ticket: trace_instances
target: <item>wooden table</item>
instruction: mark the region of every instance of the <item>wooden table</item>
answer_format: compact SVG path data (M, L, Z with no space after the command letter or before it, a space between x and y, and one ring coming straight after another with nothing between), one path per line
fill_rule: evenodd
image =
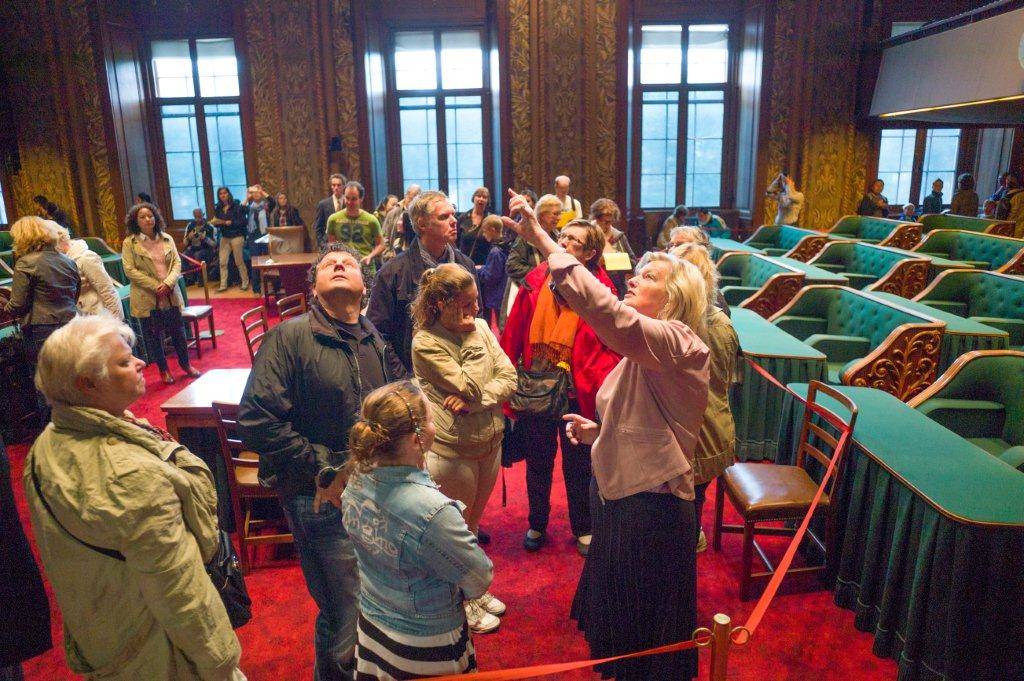
M166 417L166 428L170 434L180 441L180 430L186 428L217 428L218 418L212 407L213 402L238 404L240 400L250 373L248 368L237 369L217 369L209 370L188 386L165 402L160 406Z
M273 255L259 255L251 257L251 263L253 270L260 272L261 280L266 272L275 271L279 277L281 286L284 291L284 295L291 295L297 293L308 293L307 273L310 267L320 256L316 253L282 253Z
M205 462L213 472L218 496L218 513L221 524L229 532L235 529L228 486L226 466L221 455L219 438L217 434L218 418L212 406L213 402L239 404L250 373L248 368L210 370L161 405L166 419L166 428L172 436Z

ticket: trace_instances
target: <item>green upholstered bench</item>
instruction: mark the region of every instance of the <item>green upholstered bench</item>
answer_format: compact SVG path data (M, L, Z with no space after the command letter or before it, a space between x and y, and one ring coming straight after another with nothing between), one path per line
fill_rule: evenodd
M1024 352L1008 350L973 351L962 356L931 386L908 403L935 421L997 457L1008 456L1004 461L1016 468L1024 469L1024 398Z
M721 276L720 284L722 293L729 305L737 305L756 312L766 319L788 303L804 284L804 273L794 268L762 255L750 253L734 252L724 255L717 265Z
M13 246L13 238L9 229L4 230L0 230L0 251L7 250L11 250Z
M913 300L930 306L1005 331L1009 334L1009 344L1012 349L1024 350L1024 279L999 273L976 270L951 270L943 273Z
M101 258L108 274L116 281L126 281L127 279L124 271L121 254L110 247L103 239L96 237L83 237L90 251L98 254Z
M1014 229L1014 223L1010 221L980 218L949 214L926 214L921 216L920 222L923 226L923 234L939 229L950 229L983 233L1012 237Z
M786 225L765 225L758 228L744 243L750 246L761 250L766 254L772 256L785 256L806 262L816 255L829 239L825 234L816 230L804 229Z
M879 245L906 249L910 249L920 241L922 227L920 223L909 222L877 217L854 215L849 215L839 219L827 233L831 239L858 240Z
M725 254L733 252L738 252L764 254L762 250L749 245L749 244L736 241L732 239L712 237L710 240L710 254L713 261L718 262Z
M852 288L873 291L878 290L909 298L922 291L928 280L929 261L908 252L856 241L832 241L807 264L841 274L847 278Z
M988 234L955 230L939 229L931 232L912 250L966 263L977 269L991 270L1008 274L1024 274L1024 240Z
M829 383L871 387L886 391L903 400L911 398L936 379L944 323L860 291L846 287L820 285L804 287L789 304L770 318L772 322L798 339L826 354Z

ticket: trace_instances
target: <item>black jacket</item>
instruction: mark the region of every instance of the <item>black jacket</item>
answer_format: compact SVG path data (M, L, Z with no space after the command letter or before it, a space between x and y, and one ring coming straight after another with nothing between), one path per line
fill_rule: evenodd
M326 226L328 218L336 212L333 200L333 194L320 201L317 205L315 218L313 223L317 240L317 246L322 248L326 241ZM344 203L342 199L342 208L344 208Z
M285 499L300 495L312 496L315 492L314 476L322 467L339 465L345 461L349 434L361 407L355 349L350 340L343 338L317 303L305 314L277 325L268 333L256 356L241 402L238 420L241 438L247 447L260 454L260 479L272 481L277 492ZM406 377L408 373L370 322L361 316L360 323L368 333L361 342L371 343L379 356L387 383ZM380 386L365 386L364 392Z
M301 217L297 208L291 205L289 205L283 208L279 207L274 208L270 215L271 227L278 227L280 218L282 212L284 213L287 226L304 226L304 222Z
M218 201L214 211L216 217L222 220L227 220L229 224L219 225L220 235L227 238L246 237L248 232L248 210L235 199L230 206L226 208Z
M412 372L411 357L411 344L413 333L413 320L410 313L410 307L417 294L419 283L426 266L421 256L418 241L414 240L407 249L387 262L376 276L366 314L369 319L392 347L408 371ZM453 249L456 262L477 278L474 262L457 249ZM480 307L482 312L483 305L481 300Z
M0 619L0 668L12 666L52 648L49 605L40 574L17 511L10 475L10 467L4 444L0 439L0 585L0 612L5 613Z

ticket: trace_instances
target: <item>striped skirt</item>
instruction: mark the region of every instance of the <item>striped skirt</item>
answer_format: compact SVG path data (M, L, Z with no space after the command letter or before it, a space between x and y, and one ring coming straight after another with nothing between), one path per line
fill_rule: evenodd
M373 679L388 681L474 672L477 668L474 648L466 623L453 631L431 636L417 636L396 632L385 627L371 622L360 613L357 626L356 667L355 679L359 681Z

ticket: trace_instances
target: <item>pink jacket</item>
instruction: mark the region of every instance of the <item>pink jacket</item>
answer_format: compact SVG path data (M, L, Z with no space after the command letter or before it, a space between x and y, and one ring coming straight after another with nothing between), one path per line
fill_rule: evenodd
M673 494L688 501L694 499L693 456L708 398L710 351L702 340L684 322L659 320L645 316L620 301L570 254L558 253L547 258L553 279L564 300L593 328L601 342L625 357L607 377L597 395L597 409L602 421L600 434L592 448L593 471L603 498L618 499L667 484Z

